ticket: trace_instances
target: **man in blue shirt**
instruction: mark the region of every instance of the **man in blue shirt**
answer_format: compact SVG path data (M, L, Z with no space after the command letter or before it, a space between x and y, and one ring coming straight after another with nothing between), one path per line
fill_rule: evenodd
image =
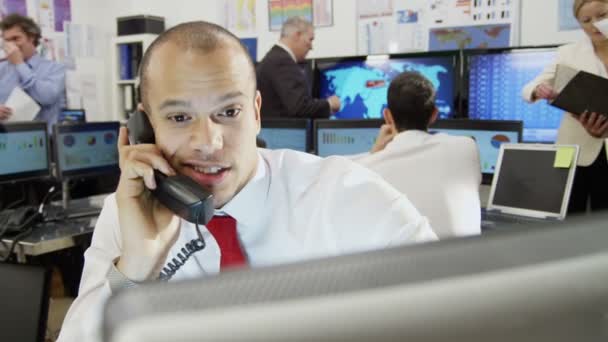
M13 109L4 105L15 87L20 87L40 105L41 109L34 119L38 121L47 121L49 127L56 122L61 110L66 105L65 84L65 67L58 63L42 58L36 51L41 35L40 27L31 19L17 14L13 14L4 18L0 25L4 42L2 49L5 53L5 60L0 60L0 122L8 120L11 116L16 114Z

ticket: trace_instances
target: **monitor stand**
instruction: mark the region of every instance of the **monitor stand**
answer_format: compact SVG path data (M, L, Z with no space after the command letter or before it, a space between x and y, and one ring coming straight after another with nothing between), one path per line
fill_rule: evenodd
M70 196L69 191L69 184L67 179L63 179L61 185L62 183L62 206L64 210L67 210L69 205Z

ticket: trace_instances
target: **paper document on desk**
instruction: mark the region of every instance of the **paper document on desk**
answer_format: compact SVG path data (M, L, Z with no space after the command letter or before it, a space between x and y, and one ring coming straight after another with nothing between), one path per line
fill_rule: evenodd
M30 96L19 87L15 87L9 96L8 99L4 105L12 109L12 114L8 121L32 121L36 116L39 112L41 108L38 103L33 100L31 96Z

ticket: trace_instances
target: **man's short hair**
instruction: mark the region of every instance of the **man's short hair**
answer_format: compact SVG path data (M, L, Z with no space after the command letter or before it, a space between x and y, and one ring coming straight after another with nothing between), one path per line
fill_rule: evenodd
M41 30L39 26L34 22L34 20L26 16L23 16L19 14L10 14L3 19L0 23L0 30L5 31L14 27L18 27L29 37L34 39L34 45L38 46L40 41L41 35Z
M281 38L288 37L299 32L304 32L313 26L311 22L303 18L298 16L294 16L287 19L283 24L281 31Z
M155 39L143 56L139 72L140 85L139 85L141 101L146 109L149 110L147 106L147 92L148 86L147 71L150 63L151 57L156 50L165 43L170 42L175 44L184 50L194 50L202 54L210 53L221 47L225 47L227 43L233 43L240 48L248 60L250 69L249 71L253 80L253 89L256 90L255 67L247 49L235 35L222 27L212 23L201 21L194 21L180 24L164 32Z
M426 78L418 72L404 72L393 79L389 87L388 94L388 106L393 116L394 121L398 131L411 130L427 130L431 118L436 108L435 103L436 92L432 83Z

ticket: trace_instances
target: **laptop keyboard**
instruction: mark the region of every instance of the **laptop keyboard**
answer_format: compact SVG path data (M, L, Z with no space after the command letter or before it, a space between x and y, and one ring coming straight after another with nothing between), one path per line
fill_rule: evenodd
M498 212L494 212L484 211L482 214L482 220L481 225L485 228L494 228L498 225L515 225L528 224L545 223L548 221L545 219L535 218L519 216L502 213Z

